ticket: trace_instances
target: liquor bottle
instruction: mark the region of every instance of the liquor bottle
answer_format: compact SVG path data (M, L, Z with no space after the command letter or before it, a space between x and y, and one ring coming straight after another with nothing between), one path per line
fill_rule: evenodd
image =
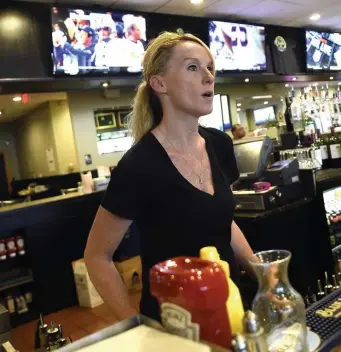
M319 300L325 297L326 293L322 290L322 287L321 280L318 280L317 283L318 287L317 298Z
M328 278L328 274L329 273L325 272L325 293L328 294L332 292L333 292L333 287L330 283Z
M330 215L327 219L329 234L329 238L332 249L333 248L336 246L336 238L334 225L330 220L333 216L334 215Z
M320 130L317 130L317 138L315 143L316 147L319 147L321 155L322 163L322 168L325 169L328 167L328 159L329 161L328 149L327 145L321 137L321 135Z
M286 97L285 100L286 105L286 109L284 115L286 124L287 132L292 132L294 131L294 127L293 122L291 110L291 101L289 97Z
M312 145L311 143L312 155L313 159L316 169L319 170L322 168L323 163L322 159L322 155L321 151L320 146L316 141L316 137L315 133L312 133L311 135Z
M338 138L334 133L334 127L331 127L331 135L329 139L329 147L330 163L330 167L335 168L337 168L341 166L341 147L340 142Z

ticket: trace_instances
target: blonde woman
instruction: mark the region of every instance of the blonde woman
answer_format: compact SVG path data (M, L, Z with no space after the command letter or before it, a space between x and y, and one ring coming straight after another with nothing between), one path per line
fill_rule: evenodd
M144 58L144 82L139 86L133 106L131 125L135 144L125 155L113 171L109 186L90 233L85 253L85 258L91 279L102 297L110 305L118 319L124 319L137 313L130 303L128 294L112 261L112 257L133 219L139 227L143 270L143 290L140 308L141 313L155 319L160 319L158 303L149 293L149 270L155 263L177 256L198 256L200 248L207 246L216 246L222 259L229 262L232 279L238 284L239 271L237 262L246 268L248 258L252 255L252 251L243 234L233 220L235 204L230 186L239 176L230 137L217 130L198 127L198 117L211 113L213 106L215 71L213 58L208 48L201 40L189 34L163 33L150 44Z

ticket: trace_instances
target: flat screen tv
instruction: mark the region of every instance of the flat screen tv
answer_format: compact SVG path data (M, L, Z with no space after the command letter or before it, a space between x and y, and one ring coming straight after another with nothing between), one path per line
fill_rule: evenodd
M128 13L98 12L76 9L52 7L52 36L53 46L52 55L55 75L93 75L114 74L126 72L134 73L142 71L142 59L144 55L147 38L146 29L146 19L142 16L138 16Z
M341 33L334 33L314 31L306 31L306 52L307 70L323 70L328 71L341 70Z
M266 71L265 35L265 27L245 24L215 21L209 21L209 47L215 59L216 67L216 71Z
M276 118L274 106L269 106L267 107L253 110L255 123L257 125L264 124L268 121L274 121Z

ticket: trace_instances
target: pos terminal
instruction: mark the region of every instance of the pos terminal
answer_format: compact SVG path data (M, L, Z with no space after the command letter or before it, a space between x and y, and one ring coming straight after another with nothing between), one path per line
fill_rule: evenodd
M299 166L296 159L277 162L268 167L273 145L271 139L266 136L261 137L250 138L234 141L234 147L235 155L240 174L240 178L233 186L233 192L237 205L237 210L265 210L274 208L294 199L300 196L300 192L298 192L299 184Z

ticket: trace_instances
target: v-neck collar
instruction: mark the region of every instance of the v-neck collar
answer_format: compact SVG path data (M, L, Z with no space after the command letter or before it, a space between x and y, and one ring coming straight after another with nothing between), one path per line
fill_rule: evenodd
M217 164L217 160L214 153L213 148L212 142L206 132L202 127L199 127L199 133L201 137L205 140L205 146L208 157L211 170L213 187L214 193L212 194L209 193L200 189L195 186L184 177L174 164L170 157L165 149L153 133L149 132L150 136L158 146L158 148L167 162L168 166L176 176L186 187L201 193L210 197L215 197L219 189L218 184L218 180L219 168Z

